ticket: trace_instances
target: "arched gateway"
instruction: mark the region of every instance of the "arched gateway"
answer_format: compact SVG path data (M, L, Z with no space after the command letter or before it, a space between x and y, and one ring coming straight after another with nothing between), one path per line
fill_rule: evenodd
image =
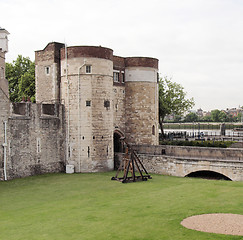
M123 152L123 145L121 141L120 140L121 137L124 137L124 134L119 130L115 130L113 135L114 149L114 153L117 152Z

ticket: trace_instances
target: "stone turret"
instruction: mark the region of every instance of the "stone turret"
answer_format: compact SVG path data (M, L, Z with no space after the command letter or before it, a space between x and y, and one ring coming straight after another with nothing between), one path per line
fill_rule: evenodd
M113 108L112 104L113 90L113 51L109 48L89 46L76 46L65 49L61 49L61 99L65 106L66 117L67 121L67 136L69 148L69 154L68 158L69 164L73 164L77 172L89 172L113 170L114 166L113 159Z
M126 136L127 142L134 144L147 144L158 145L158 85L157 81L158 75L158 60L153 58L141 57L131 57L125 59L125 64L126 94L125 98L126 120Z
M60 49L64 47L64 44L55 42L51 42L42 50L35 52L36 71L35 81L36 79L36 102L51 103L59 103L60 99Z
M8 51L8 38L9 32L6 30L0 27L0 87L1 89L8 98L9 96L8 86L8 82L5 78L5 55Z
M0 51L4 53L7 53L8 51L8 38L9 32L6 30L0 27Z

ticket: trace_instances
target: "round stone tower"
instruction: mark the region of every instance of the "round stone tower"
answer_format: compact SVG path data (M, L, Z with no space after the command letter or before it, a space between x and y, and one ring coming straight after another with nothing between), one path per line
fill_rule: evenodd
M131 57L125 59L125 64L126 94L125 98L126 124L126 138L129 143L136 144L147 144L158 145L158 77L158 60L153 58L139 57Z
M112 107L113 81L113 51L107 48L88 46L79 46L75 47L61 48L61 101L65 106L67 137L67 163L75 165L75 172L91 172L113 170L114 166L113 157L113 111Z

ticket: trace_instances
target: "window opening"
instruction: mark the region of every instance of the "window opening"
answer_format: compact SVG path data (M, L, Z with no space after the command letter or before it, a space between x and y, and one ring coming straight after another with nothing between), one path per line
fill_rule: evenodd
M115 82L119 82L119 72L113 72L113 81Z
M109 108L110 106L110 101L109 100L105 100L104 103L104 107Z
M121 74L122 79L122 83L125 83L125 75L123 71Z
M40 153L41 152L40 139L41 138L37 138L37 153Z
M46 75L49 75L50 73L50 68L51 67L47 66L46 65L45 70Z
M86 65L86 73L91 73L91 65Z
M4 75L5 72L3 67L1 67L0 71L1 69L0 74L0 79L4 79L5 78Z
M86 101L86 106L91 106L91 101L89 100Z
M153 124L152 129L152 134L155 135L155 126Z

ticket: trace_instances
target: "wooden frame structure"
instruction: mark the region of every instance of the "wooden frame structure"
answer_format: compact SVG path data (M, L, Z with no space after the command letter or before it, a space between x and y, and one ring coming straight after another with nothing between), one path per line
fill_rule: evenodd
M125 140L125 138L122 138L119 140L124 141L122 142L126 144L125 150L125 154L123 158L123 160L120 165L115 176L110 179L120 181L123 183L141 181L147 181L148 179L152 179L152 177L150 176L140 160L135 151ZM123 172L123 176L119 177L119 172ZM140 175L136 175L136 169L139 174ZM129 172L131 173L131 176L128 176ZM144 172L145 174L142 173Z

